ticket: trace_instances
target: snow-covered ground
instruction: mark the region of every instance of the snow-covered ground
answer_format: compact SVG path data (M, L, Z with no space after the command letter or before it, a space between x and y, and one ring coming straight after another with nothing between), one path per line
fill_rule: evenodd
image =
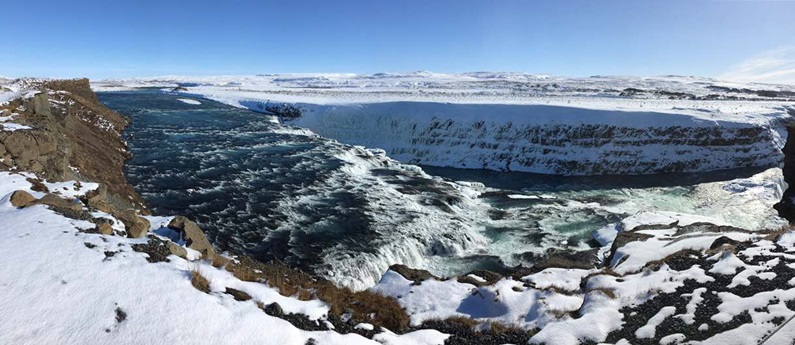
M291 123L345 143L385 149L388 155L401 161L427 165L581 175L600 174L642 174L673 171L704 171L746 166L772 166L781 160L783 125L788 122L795 97L792 86L729 83L705 78L668 76L652 78L611 77L563 78L515 73L490 73L440 74L419 72L404 74L307 74L207 77L168 77L96 82L94 86L98 91L160 86L166 91L180 85L176 91L262 112L269 103L298 103L304 114Z
M18 209L10 204L9 197L15 190L26 190L38 198L45 194L31 190L31 184L25 179L32 175L0 172L0 232L4 240L0 242L3 263L0 267L0 285L3 291L0 301L0 344L137 344L148 343L171 344L305 344L312 338L319 344L440 344L447 336L428 329L399 336L383 330L376 338L378 342L354 334L342 335L332 331L309 332L298 329L285 320L267 315L255 303L267 304L277 302L285 312L303 313L313 320L322 320L328 311L326 304L318 300L303 301L280 295L277 290L264 284L239 281L230 273L201 261L187 261L176 256L169 257L170 262L148 263L145 254L133 251L131 245L145 243L147 239L132 239L83 232L95 228L93 223L67 218L41 205ZM76 188L74 182L47 184L51 190L67 190L63 197L75 197L97 188L96 184L83 182L81 188ZM196 270L210 281L211 293L206 294L191 286L191 275ZM224 292L227 287L246 292L254 299L240 303ZM153 233L166 224L170 217L151 218Z
M549 268L517 279L503 278L495 283L478 286L454 279L444 280L429 279L417 284L392 271L387 272L373 290L396 298L408 311L414 324L433 319L464 316L484 322L496 321L538 331L529 343L549 344L579 344L584 341L632 344L641 339L656 340L660 343L715 344L753 344L772 333L777 342L770 340L769 344L789 344L795 328L784 322L795 316L794 234L790 229L770 239L735 228L719 228L721 220L676 213L646 212L637 214L595 234L604 246L601 252L607 260L604 267L591 269ZM613 248L613 242L620 233L640 236ZM735 242L752 241L745 244Z

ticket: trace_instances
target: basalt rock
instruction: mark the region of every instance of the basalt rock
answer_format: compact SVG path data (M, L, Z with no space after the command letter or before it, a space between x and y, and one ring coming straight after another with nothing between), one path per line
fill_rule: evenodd
M412 281L414 285L421 285L422 282L429 279L435 279L439 280L439 278L434 275L427 270L415 269L409 267L405 265L400 264L396 264L389 267L389 270L393 271L399 274L405 278Z
M795 125L791 125L787 127L788 138L783 149L784 158L783 177L788 186L788 187L784 193L780 202L774 205L774 207L778 212L779 216L788 220L791 224L795 223L795 193Z

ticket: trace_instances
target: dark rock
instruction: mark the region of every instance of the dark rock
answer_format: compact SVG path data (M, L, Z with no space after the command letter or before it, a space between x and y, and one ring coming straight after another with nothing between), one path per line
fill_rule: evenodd
M531 269L531 271L536 272L549 268L591 269L597 267L599 260L597 254L600 250L596 248L584 251L578 251L558 250L552 249L547 252L547 255L534 265Z
M40 92L31 98L27 100L26 106L32 110L35 115L52 116L50 109L48 96L46 92Z
M266 314L273 316L279 317L284 315L284 312L282 308L278 303L274 302L265 306L263 309Z
M611 248L610 254L606 261L607 264L611 264L617 250L622 247L628 243L636 241L644 241L654 236L646 234L633 232L620 232L616 237L613 242Z
M431 279L435 279L439 280L439 278L435 276L428 271L427 270L415 269L409 267L401 264L396 264L389 267L389 269L399 274L405 278L414 282L413 285L420 285L424 280Z
M779 216L788 220L791 224L795 224L795 203L793 203L793 197L795 197L795 125L787 125L787 140L783 149L784 159L783 173L784 181L787 183L788 187L783 194L781 201L774 205L774 207L778 212Z
M498 281L503 278L503 275L491 271L485 270L475 270L463 275L458 277L457 281L461 283L465 283L477 286L485 286L492 285ZM481 278L486 281L483 282L469 276L469 275L473 275Z
M141 252L148 254L147 261L151 263L164 262L168 261L168 257L172 253L168 250L166 242L160 240L155 237L151 237L147 243L141 244L134 244L131 246L134 251Z
M247 301L252 299L252 297L248 294L242 291L235 289L226 287L228 288L225 289L225 293L232 295L235 300L240 301Z
M725 236L721 236L714 241L713 242L710 246L710 250L713 250L718 248L721 247L726 244L734 246L739 242L737 241Z

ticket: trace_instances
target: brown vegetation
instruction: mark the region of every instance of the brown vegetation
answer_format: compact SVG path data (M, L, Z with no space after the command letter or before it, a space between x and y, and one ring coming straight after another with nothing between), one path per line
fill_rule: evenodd
M277 288L282 295L295 297L302 300L316 298L329 304L330 310L330 315L340 317L345 314L350 314L352 323L369 323L379 327L385 327L396 332L407 330L409 323L409 318L404 309L393 298L368 291L360 291L356 292L344 287L338 287L331 282L322 278L313 277L305 272L289 267L277 260L264 264L245 256L238 258L237 262L230 262L224 267L240 280L266 283L271 286Z
M201 274L198 270L193 270L192 273L191 284L197 289L205 293L210 293L210 284L208 280L203 276Z

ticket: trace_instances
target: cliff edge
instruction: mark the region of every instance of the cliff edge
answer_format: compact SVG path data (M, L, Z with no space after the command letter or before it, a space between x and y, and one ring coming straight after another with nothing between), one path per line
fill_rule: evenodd
M61 80L37 80L21 79L15 81L11 86L23 93L22 97L0 105L0 115L6 120L2 126L7 130L0 131L0 170L13 171L19 170L32 172L42 179L55 181L78 180L97 182L107 189L107 201L119 210L133 209L145 214L149 213L142 198L136 193L123 174L123 166L132 155L120 135L128 124L128 119L100 104L87 79ZM14 128L8 124L13 121Z

